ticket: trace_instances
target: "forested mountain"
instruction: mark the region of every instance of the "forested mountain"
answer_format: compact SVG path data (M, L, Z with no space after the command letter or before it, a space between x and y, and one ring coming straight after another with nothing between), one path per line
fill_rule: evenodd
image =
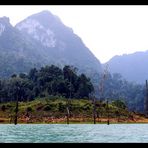
M2 77L9 76L13 74L13 73L24 72L28 72L28 70L32 67L36 66L42 63L45 63L43 59L44 52L43 54L40 54L40 50L39 49L41 46L33 41L24 35L12 26L9 21L9 18L5 17L2 18L0 18L0 68L1 66L0 75Z
M1 77L8 77L15 73L25 72L29 72L30 68L34 68L35 67L39 68L42 66L49 65L53 64L62 67L65 65L72 65L78 68L80 73L83 72L89 74L95 72L101 72L101 65L99 61L84 44L82 40L75 34L72 29L64 25L58 17L52 14L48 11L43 11L41 12L30 16L24 20L19 23L14 27L9 23L9 18L5 17L0 18L0 65L1 69L0 74Z
M5 17L0 18L0 68L1 66L0 75L0 97L2 102L11 99L15 100L13 86L11 82L13 82L17 79L22 80L24 92L23 94L24 99L34 99L34 97L39 97L51 95L59 95L69 97L70 82L64 79L62 70L65 65L72 65L78 69L78 76L74 76L75 81L73 85L71 97L75 97L79 98L83 97L89 98L90 93L98 99L101 99L100 91L100 84L102 81L102 67L99 61L84 44L78 35L74 34L72 29L64 25L59 18L48 11L42 11L42 12L32 15L20 22L14 27L9 23L9 18ZM108 72L106 78L102 84L103 88L103 100L109 99L110 101L120 99L124 101L131 110L144 111L144 97L145 93L144 86L126 81L125 79L132 81L140 82L144 83L148 75L146 64L148 63L148 51L144 52L138 52L134 54L113 57L108 63L109 67ZM49 71L53 68L58 69L59 75L54 76L53 77ZM18 74L23 73L19 76L11 75L15 73ZM58 67L48 67L48 66L53 65ZM115 73L121 73L122 77L118 74L112 74ZM7 76L7 80L3 78ZM88 75L91 79L87 78ZM33 79L31 78L33 74ZM46 68L45 65L48 65ZM53 94L50 92L53 91ZM91 82L93 86L91 86ZM93 91L92 87L95 91Z
M133 81L138 83L142 83L144 84L146 79L148 79L148 72L147 68L148 58L148 51L144 51L146 52L136 52L132 54L125 54L121 56L115 56L110 60L107 62L109 66L109 71L112 73L120 73L125 79L129 81Z
M47 57L49 57L47 63L54 64L59 66L68 65L72 65L76 67L82 72L90 73L91 72L100 72L101 70L101 65L99 61L97 59L91 52L84 44L80 37L74 33L72 29L64 25L60 19L61 18L59 18L48 11L42 11L42 12L29 16L29 17L17 24L16 24L15 28L19 30L22 34L26 34L34 39L44 47L44 51L46 52Z

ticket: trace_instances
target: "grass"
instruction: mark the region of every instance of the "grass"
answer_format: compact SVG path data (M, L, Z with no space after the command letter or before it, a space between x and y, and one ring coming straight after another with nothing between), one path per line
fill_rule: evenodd
M38 98L34 100L27 102L19 102L19 110L18 123L44 124L44 123L57 124L65 124L66 122L66 99L62 98ZM93 105L91 100L81 99L72 99L70 102L70 124L93 124ZM123 123L127 124L134 123L148 123L148 119L129 111L125 108L126 109L120 108L118 107L113 104L109 104L109 110L110 124L119 124ZM6 103L1 103L0 106L0 123L10 123L10 118L12 117L13 118L15 113L15 102L10 102ZM106 106L105 102L101 102L97 101L96 104L96 114L97 118L96 120L96 124L107 124L107 117ZM28 114L29 118L27 122L26 114ZM117 116L117 112L118 110L119 114ZM117 117L120 121L118 122ZM13 119L12 121L13 124ZM98 121L100 120L101 122Z

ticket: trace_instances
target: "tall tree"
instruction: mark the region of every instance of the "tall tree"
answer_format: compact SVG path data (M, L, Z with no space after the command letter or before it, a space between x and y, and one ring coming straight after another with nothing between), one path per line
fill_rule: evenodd
M107 64L104 69L103 74L102 72L102 77L99 85L100 99L101 100L105 100L104 95L104 90L105 92L104 88L105 82L106 81L108 74L109 76L108 69L108 64ZM106 99L107 104L107 108L106 108L108 119L107 118L107 123L109 126L109 112L108 101L108 97L106 98L107 100Z

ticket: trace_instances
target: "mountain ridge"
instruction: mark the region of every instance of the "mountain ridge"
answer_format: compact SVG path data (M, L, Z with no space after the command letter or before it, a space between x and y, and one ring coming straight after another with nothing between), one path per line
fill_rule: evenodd
M79 72L90 73L94 72L99 72L102 70L101 63L85 45L80 37L74 33L72 29L63 24L59 17L55 16L49 11L45 10L27 17L27 18L23 20L18 23L13 27L10 23L9 17L0 18L0 47L1 55L0 66L2 67L2 71L0 74L0 76L9 76L14 73L24 72L28 72L30 68L36 67L40 67L46 65L51 65L51 64L63 66L66 65L72 65L78 68ZM3 23L9 23L4 27ZM18 59L22 59L21 63ZM27 67L24 70L23 67ZM10 61L10 57L12 58Z
M139 83L145 83L145 81L148 77L148 72L146 71L148 60L148 50L144 50L146 51L138 51L133 53L120 55L121 56L117 55L113 57L107 62L102 65L108 64L109 66L109 71L112 73L120 73L123 77L129 81L131 81Z
M65 62L64 64L68 64L68 61L69 63L70 65L74 63L77 67L83 67L87 62L88 64L87 60L90 63L94 63L96 65L90 64L92 65L88 67L90 68L93 67L94 71L96 68L94 67L97 67L101 70L101 66L100 62L85 45L82 40L78 35L74 34L72 29L71 28L64 25L60 19L55 19L51 13L47 11L42 11L27 18L22 21L14 26L18 29L23 32L25 31L26 32L31 36L36 39L39 40L46 49L47 53L50 49L50 47L54 50L56 49L56 53L54 53L54 51L52 51L57 59L60 59L61 55L64 57L63 61L65 60ZM25 25L29 18L31 20L36 22L33 29L36 31L30 33L30 27L28 26L26 27ZM44 39L42 41L39 37L39 35L41 36L40 29L45 30L46 34L47 35L40 38ZM50 41L54 44L51 45L45 44L46 42L50 37ZM46 14L46 16L44 18L40 16L44 15L42 14ZM43 21L44 23L46 19L47 22L44 24L42 24ZM83 62L80 66L79 62L80 63ZM73 55L76 53L77 53L77 55ZM65 59L69 59L69 61L66 60ZM50 16L50 19L47 17ZM81 62L79 61L81 58ZM56 20L55 22L53 21ZM49 23L52 22L51 24ZM72 59L72 62L70 62L71 61Z

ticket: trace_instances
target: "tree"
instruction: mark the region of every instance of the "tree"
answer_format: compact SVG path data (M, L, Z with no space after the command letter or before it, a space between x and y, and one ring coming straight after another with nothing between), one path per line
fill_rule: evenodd
M74 69L71 69L73 68L69 66L65 66L63 69L64 78L68 83L70 85L67 85L69 90L69 98L68 96L66 103L67 101L66 105L67 117L67 124L69 124L69 119L70 113L69 109L70 103L69 99L71 99L72 95L72 77L74 74Z
M15 82L20 80L21 84L21 98L18 99L21 101L26 101L34 99L36 97L47 97L50 95L58 96L62 96L70 100L70 98L79 98L77 99L84 98L88 98L89 93L91 93L94 89L92 84L89 78L84 74L82 74L78 75L76 72L76 68L72 66L66 66L62 69L56 66L52 65L50 66L46 66L39 69L34 68L30 70L29 74L27 74L21 73L17 75L13 75L13 76L7 79L4 79L0 80L0 98L1 102L14 101L16 101L16 93Z
M112 101L112 104L117 107L122 109L126 109L126 106L124 102L120 99Z
M14 124L16 125L17 124L18 114L18 106L19 98L21 94L20 95L20 91L21 87L20 89L21 86L20 86L18 81L17 80L15 85L16 89L16 106L15 113Z
M28 74L29 79L30 79L34 82L36 82L37 78L37 76L38 72L36 68L31 69L29 72L29 76Z
M85 74L81 74L78 79L78 87L77 85L78 89L78 96L81 98L89 98L89 94L94 91L94 88L91 82L90 83L90 79L85 76Z
M104 73L103 71L102 76L99 87L100 95L100 100L104 100L105 99L104 96L104 89L105 79L106 81L108 74L109 76L108 70L108 66L107 64L105 68L104 69ZM107 101L107 108L106 109L108 118L107 123L109 126L109 112L108 101L108 97L106 103Z

